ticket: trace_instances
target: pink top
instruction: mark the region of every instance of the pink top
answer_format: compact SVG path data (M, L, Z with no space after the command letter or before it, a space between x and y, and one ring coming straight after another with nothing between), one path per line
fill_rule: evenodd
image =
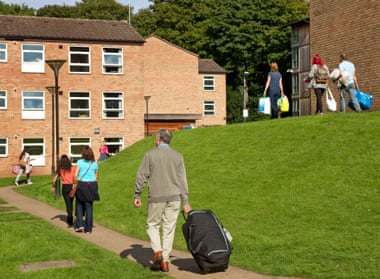
M108 147L105 145L103 146L100 148L99 147L99 152L102 154L108 154Z

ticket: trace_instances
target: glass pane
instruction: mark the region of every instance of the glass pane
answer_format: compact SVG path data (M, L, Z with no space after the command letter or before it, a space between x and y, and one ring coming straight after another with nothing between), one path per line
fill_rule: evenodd
M43 101L39 99L24 99L24 109L42 109L43 107Z
M24 53L24 62L42 62L42 53Z
M26 138L28 139L24 139L23 142L25 144L41 144L45 141L41 138Z
M119 109L121 106L121 101L119 100L105 100L105 108L108 109Z
M111 55L105 54L107 55L104 55L105 64L121 65L121 57L118 55Z
M4 138L0 138L0 144L6 144L7 142L8 141Z
M6 155L6 147L4 146L0 146L0 154L4 155L5 153Z
M43 97L43 92L37 91L26 91L28 92L23 92L23 96L26 97Z
M43 51L43 46L41 45L23 45L23 50L30 50L39 51Z
M0 49L6 49L6 44L4 43L0 43Z
M74 99L76 100L71 100L71 108L74 109L81 109L85 108L88 109L89 107L89 101L87 100L82 100Z
M71 63L88 64L89 62L89 55L87 54L71 54Z

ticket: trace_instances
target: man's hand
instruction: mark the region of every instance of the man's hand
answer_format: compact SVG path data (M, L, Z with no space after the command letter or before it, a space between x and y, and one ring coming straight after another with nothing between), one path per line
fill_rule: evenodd
M134 201L134 205L136 208L140 208L142 204L141 199L137 198L135 198Z
M188 204L187 204L183 206L183 209L186 214L190 212L192 210L190 205Z

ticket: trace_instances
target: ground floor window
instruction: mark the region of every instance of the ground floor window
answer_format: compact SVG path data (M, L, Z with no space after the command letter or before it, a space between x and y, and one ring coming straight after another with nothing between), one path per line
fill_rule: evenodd
M89 137L80 137L78 138L70 138L69 143L69 149L70 157L72 162L75 163L81 158L82 150L84 146L89 145L90 147L90 142L91 142Z
M25 138L24 137L22 145L23 143L22 149L27 148L31 158L32 159L31 164L34 166L44 166L45 164L45 142L44 138Z
M103 140L105 141L108 148L109 153L114 155L115 154L122 150L124 146L123 137L104 137Z
M6 138L0 138L0 157L6 157L8 154L8 139Z

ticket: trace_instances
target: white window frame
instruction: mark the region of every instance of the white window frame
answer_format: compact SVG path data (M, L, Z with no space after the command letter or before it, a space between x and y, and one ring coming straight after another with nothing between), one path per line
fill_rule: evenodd
M103 53L102 58L102 73L105 74L123 74L123 48L109 47L104 47L102 50Z
M3 110L7 109L7 90L0 90L0 110Z
M4 137L0 137L0 157L7 157L8 155L8 138Z
M72 163L74 163L74 164L80 159L81 159L82 154L82 150L84 146L89 145L87 146L91 146L91 138L89 137L70 137L69 140L69 152Z
M114 136L116 137L106 136L108 137L103 137L103 140L106 144L109 150L109 153L113 155L123 150L124 146L124 139L121 135L120 137Z
M206 91L215 91L215 77L213 76L204 76L203 79L203 90Z
M22 44L22 53L21 70L22 72L31 73L44 73L45 71L45 62L44 45L38 44ZM35 60L36 61L25 61L29 55L30 55L34 56Z
M103 119L123 119L124 117L124 100L123 93L121 92L114 92L108 91L110 92L103 92L102 97L102 115ZM109 107L112 106L112 101L113 101L118 105L117 108ZM109 115L115 113L119 115L114 117ZM115 95L115 94L119 95L111 98L111 95ZM107 106L108 103L108 108Z
M30 157L33 161L30 163L34 166L44 166L46 165L45 154L45 139L42 137L31 137L29 138L23 138L22 145L22 149L23 149L28 146L28 152L30 155Z
M211 100L205 100L203 104L203 112L204 116L215 116L216 112L215 105L215 101Z
M73 46L69 47L69 72L72 73L83 74L87 74L91 73L91 51L90 47L86 46ZM80 56L87 57L88 62L83 62L79 61L79 62L72 61L75 55Z
M84 91L72 91L70 92L69 93L69 118L72 119L90 119L91 115L91 105L90 92ZM86 103L87 100L87 104L88 108L84 107L73 108L73 103L75 100ZM81 96L73 96L79 94L83 95Z
M7 49L7 43L0 43L0 62L5 62L9 61L7 60L8 56Z
M22 91L22 119L45 119L45 95L44 91L40 91L36 90L34 91ZM39 106L34 107L34 101L38 102ZM27 105L27 104L31 104L32 105Z

